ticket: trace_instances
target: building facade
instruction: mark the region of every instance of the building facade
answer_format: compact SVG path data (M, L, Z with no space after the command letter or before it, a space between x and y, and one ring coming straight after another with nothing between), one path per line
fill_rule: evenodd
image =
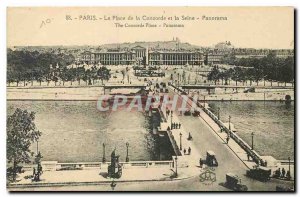
M200 65L204 62L202 53L198 51L151 51L148 53L149 59L148 64L151 65Z
M128 50L114 49L116 50L104 50L97 52L86 51L81 54L79 58L80 63L92 64L113 65L127 65L135 64L158 65L201 65L204 61L203 57L203 53L199 51L181 50L150 50L150 51L146 48L140 46L136 46Z
M222 64L224 56L229 55L233 55L237 58L260 58L265 57L269 54L272 53L278 57L285 58L294 56L294 50L285 49L279 50L262 49L240 48L234 48L229 41L218 43L215 48L197 49L192 50L182 49L177 46L176 49L162 49L158 47L150 49L138 45L131 48L126 48L122 49L118 48L114 49L103 49L99 51L94 52L90 51L85 51L77 58L80 63L92 64L111 65L134 65L132 64L141 65L185 65Z

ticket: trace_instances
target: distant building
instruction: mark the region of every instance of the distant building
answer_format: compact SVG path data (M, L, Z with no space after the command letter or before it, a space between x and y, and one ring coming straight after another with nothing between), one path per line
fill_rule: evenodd
M81 54L79 58L79 62L81 63L92 64L113 65L129 65L135 63L136 59L136 52L134 51L125 51L118 49L114 50L104 50L97 52L86 51Z
M125 65L136 64L157 65L198 65L203 64L204 60L203 57L203 53L199 51L183 50L171 50L161 49L150 50L150 51L146 48L140 46L136 46L128 50L122 50L118 49L110 50L104 50L97 52L86 51L81 54L79 60L81 63L92 64L113 65Z
M102 49L98 47L95 52L89 49L80 54L81 55L75 59L78 63L105 65L130 65L134 64L143 65L191 65L214 64L222 64L225 55L230 55L234 56L238 59L243 58L260 58L265 57L269 54L272 53L281 58L292 57L294 56L294 50L284 49L277 50L265 49L240 48L236 48L228 41L218 43L212 48L196 48L191 49L181 48L183 43L182 44L177 37L168 43L173 45L172 49L163 47L158 44L157 46L148 48L148 46L141 46L139 45L128 47L108 49Z
M157 51L151 51L148 53L149 57L149 65L199 65L203 64L204 60L203 57L203 53L199 51L188 51L184 50L180 51L174 50L175 51L169 50L161 51L155 50Z
M260 58L265 57L270 54L272 53L273 54L277 57L282 58L293 57L294 55L294 50L290 49L280 49L276 50L266 49L262 49L244 48L238 48L233 50L233 54L234 54L236 58L240 59L241 58Z

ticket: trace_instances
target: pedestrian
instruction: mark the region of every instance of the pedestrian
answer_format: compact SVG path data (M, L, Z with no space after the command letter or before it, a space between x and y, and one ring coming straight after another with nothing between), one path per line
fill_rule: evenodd
M186 149L184 147L183 153L184 151L184 156L186 153Z
M287 180L291 180L291 175L289 169L286 174Z
M282 168L282 178L286 177L285 176L285 172L286 173L284 168Z
M179 130L181 127L181 123L179 123L178 127L179 125Z
M249 153L247 153L247 157L248 161L250 161L250 157Z
M188 151L189 156L191 153L191 148L189 146Z
M178 129L178 123L176 123L175 126L176 129Z
M191 135L189 131L188 140L192 140L192 136Z
M203 165L203 162L201 158L200 158L199 162L201 169Z
M230 139L229 134L226 139L227 144L228 144Z
M267 167L267 161L265 159L264 166Z

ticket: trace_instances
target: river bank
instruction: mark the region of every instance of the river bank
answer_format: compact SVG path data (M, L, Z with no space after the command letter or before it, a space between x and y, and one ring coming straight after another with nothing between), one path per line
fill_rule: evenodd
M103 87L99 86L89 86L81 87L83 86L67 87L61 87L27 87L29 88L21 87L7 87L7 100L98 100L99 97L104 94ZM285 100L285 95L290 95L292 100L294 100L294 91L285 89L280 90L278 89L273 90L269 90L264 92L245 93L241 92L237 93L221 93L206 95L200 94L199 99L216 101L217 100L226 100L230 101L235 100L247 100L245 101L254 100L276 101ZM196 94L191 92L189 96Z

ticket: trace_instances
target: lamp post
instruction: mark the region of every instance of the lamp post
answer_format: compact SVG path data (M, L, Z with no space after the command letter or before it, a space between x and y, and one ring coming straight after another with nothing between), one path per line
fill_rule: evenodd
M218 121L220 118L220 107L218 107Z
M116 184L114 180L115 179L113 179L110 185L112 189L113 192L114 190L115 186L116 188Z
M102 162L105 163L106 162L105 153L105 143L103 143L103 155Z
M204 109L205 107L205 95L204 97Z
M173 129L172 125L173 121L172 123L173 114L171 110L171 131Z
M127 151L126 158L126 162L129 162L129 158L128 153L129 144L130 143L126 142Z
M182 150L182 133L178 134L180 135L180 150Z
M252 146L251 147L253 151L254 143L253 144L254 137L254 132L251 133L252 141Z
M177 165L177 161L178 159L176 154L175 161L176 168L175 171L175 177L178 177L178 174L177 167L178 169Z
M229 114L229 130L231 130L231 126L230 119L231 121L231 116Z
M290 160L291 160L289 156L288 159L289 171L290 175L291 175L290 166ZM291 177L291 176L290 176L290 177Z

